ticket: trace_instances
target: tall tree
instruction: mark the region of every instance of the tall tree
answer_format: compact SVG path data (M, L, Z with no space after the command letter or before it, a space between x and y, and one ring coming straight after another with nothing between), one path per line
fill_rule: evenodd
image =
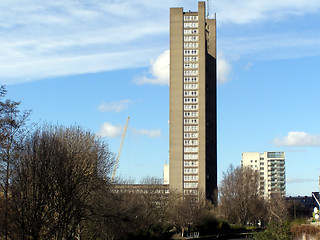
M8 239L9 233L9 202L10 194L9 194L12 175L15 160L17 156L17 143L19 143L23 137L26 130L25 126L28 118L30 114L30 111L21 111L19 108L20 102L13 101L8 99L5 100L4 98L7 92L4 86L1 86L0 89L0 186L3 193L3 207L4 209L1 229L3 229L4 239Z
M239 167L235 168L231 165L227 171L228 172L223 173L223 178L220 185L219 191L220 209L223 216L229 223L245 225L253 222L262 219L266 213L265 202L263 198L259 196L258 185L258 173L250 168L248 167Z
M108 146L93 134L78 127L72 127L51 126L38 129L23 141L19 162L16 166L12 194L14 202L17 231L16 239L55 239L59 240L66 239L75 239L81 230L81 227L90 216L94 196L101 183L105 185L105 181L108 177L113 163L113 154L108 150Z

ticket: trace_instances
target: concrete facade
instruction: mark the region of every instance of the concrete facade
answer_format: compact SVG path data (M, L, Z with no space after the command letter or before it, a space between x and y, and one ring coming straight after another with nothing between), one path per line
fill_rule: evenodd
M283 196L285 196L285 190L286 186L285 179L285 152L266 152L262 153L256 152L243 152L242 157L241 166L247 166L259 172L259 189L262 196L267 199L273 194L279 193Z
M198 2L198 12L183 12L183 8L170 8L170 124L169 155L169 168L170 190L175 191L184 195L191 195L197 198L201 195L205 195L209 199L216 202L217 178L217 168L216 95L216 19L206 19L205 15L205 2Z

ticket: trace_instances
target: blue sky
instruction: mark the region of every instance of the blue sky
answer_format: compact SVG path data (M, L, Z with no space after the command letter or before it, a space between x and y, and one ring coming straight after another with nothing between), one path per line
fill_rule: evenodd
M0 4L0 84L7 85L9 99L22 101L22 109L32 109L31 121L40 124L46 122L68 125L77 124L105 138L114 154L118 152L124 125L127 117L131 117L124 144L117 176L138 182L145 176L162 177L163 164L168 163L169 95L168 77L169 55L169 7L184 7L185 11L197 11L197 0L164 0L160 1L146 0L96 0L92 1L58 0L41 1L37 0L2 0ZM230 164L240 165L241 153L247 151L286 151L287 195L310 195L311 191L318 191L320 144L320 93L320 67L320 1L316 0L223 0L210 0L209 15L217 14L218 70L218 182Z

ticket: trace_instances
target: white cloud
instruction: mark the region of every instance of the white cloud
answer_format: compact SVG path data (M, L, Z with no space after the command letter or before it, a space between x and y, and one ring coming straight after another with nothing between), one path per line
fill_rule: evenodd
M153 130L137 129L132 129L133 133L133 134L138 135L149 136L147 137L153 138L160 137L162 136L161 131L162 130Z
M303 183L314 182L318 181L318 180L310 178L292 178L288 177L286 180L286 181L288 184L297 183Z
M223 84L230 80L231 64L224 58L219 56L217 62L217 68L218 84Z
M117 102L106 103L104 101L99 107L98 105L98 110L102 112L115 112L117 113L127 109L129 104L133 103L132 102L131 100L125 99Z
M164 85L168 85L169 83L169 70L170 56L170 52L171 51L167 50L162 53L162 54L158 56L156 60L151 60L151 67L150 67L148 75L151 75L149 76L142 76L144 77L134 79L134 82L138 84L145 84Z
M320 146L320 134L313 135L305 132L294 131L290 131L287 136L282 138L283 139L277 139L279 138L274 139L274 144L277 146L290 146L294 147L313 146Z
M144 84L165 85L169 85L169 68L170 56L170 52L171 51L167 50L161 54L156 60L152 60L151 62L151 66L149 72L150 77L146 76L139 78L134 79L134 82L138 84ZM231 65L229 61L225 58L219 56L218 58L217 65L218 84L223 84L230 80Z
M97 132L97 136L104 138L106 137L115 138L121 136L123 131L124 126L118 125L117 126L110 124L112 123L105 122L101 127L98 133Z

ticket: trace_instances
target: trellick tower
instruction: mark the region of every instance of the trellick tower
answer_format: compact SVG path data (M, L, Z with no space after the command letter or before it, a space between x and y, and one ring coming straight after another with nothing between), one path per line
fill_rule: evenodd
M206 19L205 2L198 2L198 12L183 12L183 8L170 8L170 119L169 168L170 190L185 195L190 195L196 198L204 195L215 203L217 199L217 127L216 74L216 19Z

